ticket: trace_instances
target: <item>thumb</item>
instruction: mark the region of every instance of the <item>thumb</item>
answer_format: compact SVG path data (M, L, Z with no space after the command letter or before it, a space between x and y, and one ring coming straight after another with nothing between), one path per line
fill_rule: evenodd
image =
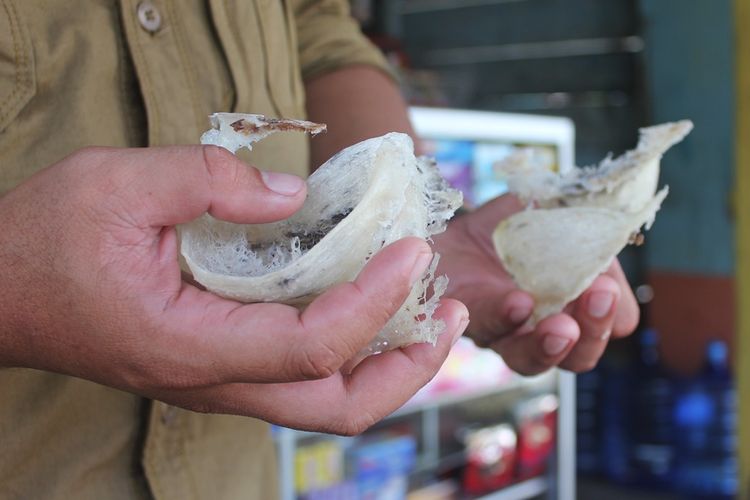
M134 172L122 194L132 199L131 207L140 212L139 219L151 226L169 226L190 221L207 212L219 219L239 223L264 223L287 218L301 207L305 199L306 185L305 180L293 175L271 172L264 172L245 164L229 151L215 146L190 146L137 149L124 151L126 167L132 168Z

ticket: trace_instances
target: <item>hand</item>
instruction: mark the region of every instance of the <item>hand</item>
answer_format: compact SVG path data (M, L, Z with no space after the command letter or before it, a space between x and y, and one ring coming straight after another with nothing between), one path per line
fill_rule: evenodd
M433 376L467 321L466 309L457 301L443 300L439 313L448 327L435 348L421 344L369 358L346 376L338 369L372 339L407 296L412 281L428 265L432 253L424 241L406 238L388 247L371 260L354 282L337 285L312 302L302 314L294 307L277 304L243 304L215 296L180 280L175 225L192 220L207 211L221 220L256 224L286 218L302 205L306 192L304 180L288 175L264 173L246 166L223 149L199 146L129 150L99 148L83 150L46 169L0 199L0 281L0 366L30 367L75 376L198 411L246 415L297 428L347 434L356 434L397 408Z
M438 272L448 275L450 280L447 295L465 303L471 312L471 321L467 333L479 346L492 348L500 354L513 370L528 375L540 373L554 366L578 372L590 370L596 365L610 338L629 335L637 326L639 315L637 304L618 262L615 260L608 270L597 278L587 290L561 313L541 320L534 329L524 326L533 309L533 300L530 295L518 289L504 268L494 249L491 236L498 222L523 208L518 199L508 194L491 201L474 212L454 219L446 232L434 238L436 251L442 255Z

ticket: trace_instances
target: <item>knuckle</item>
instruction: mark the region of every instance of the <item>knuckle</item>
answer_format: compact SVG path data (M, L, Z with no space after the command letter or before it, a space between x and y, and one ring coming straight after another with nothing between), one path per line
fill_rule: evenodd
M206 145L202 147L205 167L211 184L221 184L231 186L249 183L251 168L239 162L235 156L227 150L218 146Z
M342 420L334 430L334 433L344 436L353 437L361 434L374 425L378 420L373 415L366 411L359 411L352 414L350 414L348 418Z
M527 356L526 359L520 359L517 357L512 357L509 359L506 355L505 361L512 370L523 376L533 376L538 375L552 368L553 365L547 362L539 360L534 360Z
M523 376L533 376L538 375L546 371L552 367L544 365L523 365L525 366L520 366L512 369L518 373Z
M495 343L493 350L500 355L511 370L523 376L534 376L543 373L552 368L555 364L548 359L542 356L539 352L527 345L520 343L517 340L509 344Z
M492 321L486 321L475 326L470 322L468 327L464 335L468 336L479 348L492 348L500 354L502 349L499 347L504 339L509 335L510 331L498 322Z
M597 366L598 362L598 358L589 358L583 359L576 360L567 364L565 368L576 373L583 373L588 372L592 370Z
M342 283L329 293L325 295L326 305L333 305L343 300L351 306L345 310L340 309L341 314L337 316L332 325L343 330L352 328L350 321L354 321L360 331L372 332L372 337L381 329L398 310L409 290L404 291L403 295L392 290L401 286L387 280L383 286L363 286L356 281ZM387 289L389 285L391 289Z
M132 360L129 361L120 375L126 386L140 393L149 393L163 390L168 386L166 378L161 370L155 370L147 363Z
M328 378L338 371L345 361L341 355L323 342L314 342L310 345L303 346L300 352L301 356L301 361L299 364L299 372L302 378L310 380Z
M391 287L378 290L374 293L368 293L355 283L351 283L352 287L362 300L365 305L365 310L368 323L374 330L379 330L396 313L403 303L409 293L409 289L405 282L396 284L390 282Z

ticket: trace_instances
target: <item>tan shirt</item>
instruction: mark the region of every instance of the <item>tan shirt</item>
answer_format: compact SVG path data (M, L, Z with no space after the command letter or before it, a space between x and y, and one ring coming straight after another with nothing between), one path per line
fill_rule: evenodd
M353 63L385 67L381 55L366 42L349 16L345 0L90 0L81 3L61 0L0 0L0 195L36 172L84 145L103 145L123 147L195 143L207 125L206 114L229 110L289 117L304 117L303 79ZM195 414L79 379L28 369L0 369L0 499L199 499L274 498L277 484L273 446L266 424L249 418ZM304 174L307 170L307 146L302 134L280 134L260 143L249 159L258 166Z

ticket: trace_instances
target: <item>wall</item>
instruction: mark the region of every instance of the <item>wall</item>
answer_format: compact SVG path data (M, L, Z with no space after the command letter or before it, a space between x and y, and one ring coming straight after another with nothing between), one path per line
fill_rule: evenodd
M734 163L734 51L732 4L731 0L639 0L642 31L645 43L645 72L649 120L654 123L689 118L695 122L695 129L684 143L669 151L662 162L662 181L670 186L671 190L652 232L647 235L646 262L655 297L650 307L649 321L664 335L664 355L672 366L683 372L692 372L701 365L705 342L710 338L723 338L732 344L734 331L734 231L732 199Z
M576 155L580 165L597 162L610 151L618 153L632 146L636 138L636 129L643 121L640 82L639 54L643 47L637 36L637 10L632 0L538 0L465 2L461 1L391 0L399 20L396 36L402 40L414 68L429 71L438 77L449 105L462 108L560 115L573 118L577 129Z
M651 121L658 122L689 118L695 122L695 129L683 144L668 153L663 161L662 180L673 188L659 216L658 229L649 239L649 265L662 270L729 276L734 272L733 224L730 219L732 181L734 165L734 67L732 3L728 0L640 0L645 48L645 70Z

